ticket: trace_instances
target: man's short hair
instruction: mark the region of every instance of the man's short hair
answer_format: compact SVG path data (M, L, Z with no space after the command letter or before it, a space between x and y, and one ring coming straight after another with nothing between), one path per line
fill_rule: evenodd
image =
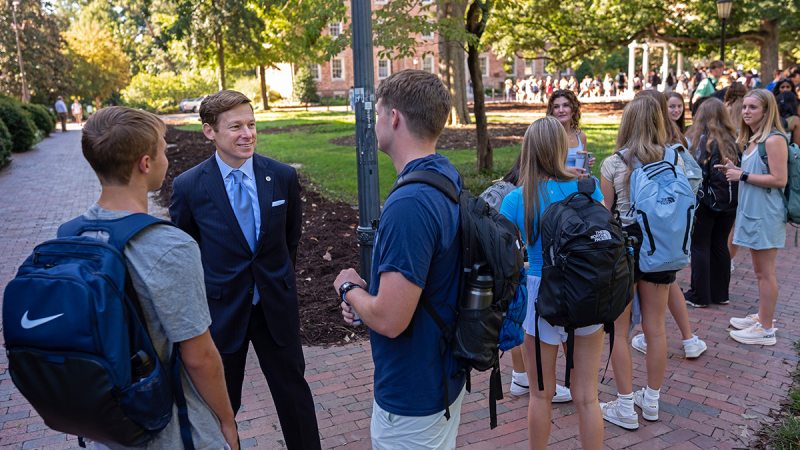
M712 61L709 66L709 70L712 70L720 68L724 68L724 64L722 61L716 60L714 61Z
M166 130L164 123L155 115L145 111L118 106L113 106L100 109L90 117L83 127L81 143L84 156L98 176L102 183L125 185L129 183L133 166L145 154L155 157L158 146Z
M792 78L796 76L800 76L800 65L797 65L792 68L788 77L788 78Z
M420 138L436 140L441 133L449 115L451 106L451 97L448 90L437 76L425 71L408 69L398 72L390 76L381 82L376 92L376 99L381 100L382 108L396 109L404 115L408 123L409 131Z
M250 105L251 101L249 98L240 92L232 90L223 90L205 98L201 103L199 110L200 119L203 124L209 124L217 132L217 122L219 115L242 104L246 104Z

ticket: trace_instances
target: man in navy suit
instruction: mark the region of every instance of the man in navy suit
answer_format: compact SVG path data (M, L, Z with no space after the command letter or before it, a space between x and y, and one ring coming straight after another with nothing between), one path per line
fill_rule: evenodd
M294 263L301 232L300 188L296 171L291 167L255 153L257 135L253 110L249 99L238 91L224 90L206 98L199 107L204 135L216 145L215 155L177 177L174 182L170 213L175 224L194 238L200 246L211 320L211 335L222 356L227 387L234 411L238 412L241 405L241 393L248 347L252 343L273 397L287 446L291 449L320 449L318 429L312 396L304 375L305 363L300 340Z

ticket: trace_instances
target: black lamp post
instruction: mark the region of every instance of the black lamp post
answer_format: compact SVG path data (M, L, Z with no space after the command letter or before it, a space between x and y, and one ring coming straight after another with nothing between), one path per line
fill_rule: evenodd
M16 14L17 8L20 2L19 0L14 0L12 3L12 13L13 25L15 33L18 61L21 79L21 100L27 103L30 99L30 95L27 87L21 51L19 32L20 27L18 25L16 18Z
M716 4L718 17L721 21L721 34L720 55L720 59L724 64L725 60L725 33L726 21L730 16L732 5L733 0L717 0Z

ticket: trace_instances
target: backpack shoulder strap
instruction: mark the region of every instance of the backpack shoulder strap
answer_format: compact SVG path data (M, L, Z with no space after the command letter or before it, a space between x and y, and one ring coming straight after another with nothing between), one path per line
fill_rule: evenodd
M769 171L768 157L766 151L766 140L757 144L757 150L762 161L766 165ZM767 139L774 135L779 135L785 139L787 143L787 148L791 143L787 135L776 130L774 130L768 134Z
M671 163L672 165L676 166L678 165L679 151L683 148L683 144L678 143L665 146L663 160Z
M108 243L121 252L122 252L128 241L144 229L152 225L158 224L173 225L171 222L143 213L135 213L121 218L109 220L95 220L87 219L83 216L79 216L61 225L58 230L57 235L59 237L78 236L87 231L103 231L109 234L109 239Z
M437 189L446 195L449 199L455 203L459 203L459 194L455 185L450 179L445 176L435 172L426 170L416 170L398 178L389 195L401 187L410 184L417 183L421 183L429 185Z

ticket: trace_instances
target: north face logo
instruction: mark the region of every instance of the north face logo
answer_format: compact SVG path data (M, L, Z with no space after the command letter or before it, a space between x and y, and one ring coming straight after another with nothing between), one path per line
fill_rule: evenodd
M668 205L674 203L676 201L674 197L664 197L666 198L659 199L657 202L662 205Z
M610 232L606 230L597 230L591 237L591 238L594 242L598 242L610 240L612 239L612 236Z

